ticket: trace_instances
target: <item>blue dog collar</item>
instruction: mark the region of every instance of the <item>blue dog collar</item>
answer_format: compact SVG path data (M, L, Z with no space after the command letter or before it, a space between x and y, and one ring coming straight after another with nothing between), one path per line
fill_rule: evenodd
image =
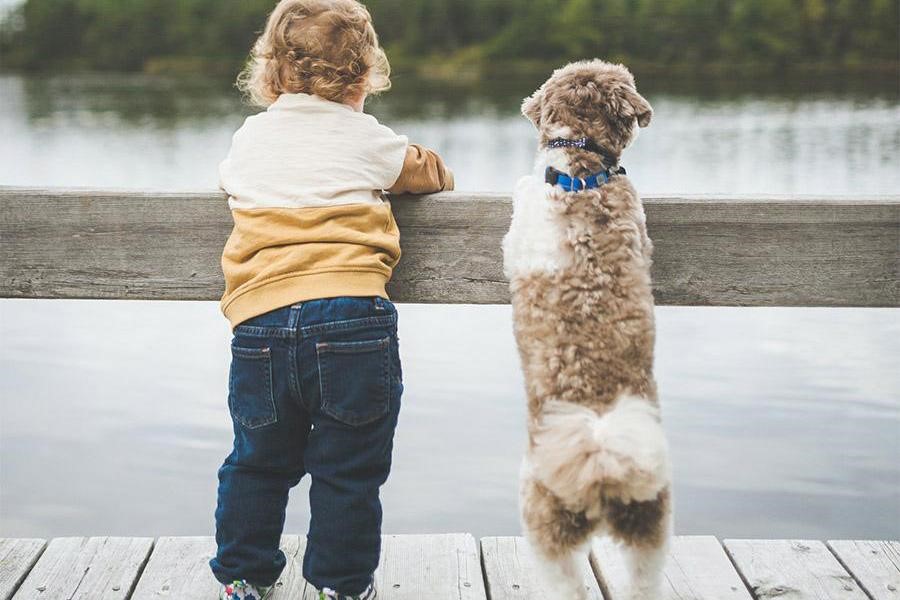
M625 168L618 167L614 170L608 169L592 175L586 178L574 178L551 167L547 167L545 174L545 181L551 185L561 187L564 191L571 192L575 192L599 188L608 182L613 175L626 174Z

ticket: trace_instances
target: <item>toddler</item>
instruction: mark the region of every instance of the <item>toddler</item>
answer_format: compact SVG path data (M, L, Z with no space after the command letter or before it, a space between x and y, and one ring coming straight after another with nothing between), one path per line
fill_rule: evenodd
M234 331L228 401L234 429L234 448L220 469L216 518L217 555L209 562L226 600L262 600L285 568L286 558L279 548L289 490L309 474L311 516L303 564L303 577L320 591L320 599L375 599L373 574L379 562L382 514L378 491L388 478L403 385L397 338L397 314L384 289L400 257L399 231L384 193L427 193L453 189L453 175L434 152L410 143L362 111L366 95L389 89L389 66L365 7L354 0L282 0L274 9L239 84L252 100L267 110L249 118L235 134L230 152L220 167L221 187L227 192L235 226L221 258L227 286L221 306Z

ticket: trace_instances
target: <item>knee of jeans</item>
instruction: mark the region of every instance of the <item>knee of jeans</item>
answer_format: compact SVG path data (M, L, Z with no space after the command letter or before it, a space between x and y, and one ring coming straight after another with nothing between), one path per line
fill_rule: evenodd
M237 469L250 470L277 475L287 478L300 480L304 474L302 453L283 448L271 447L265 447L259 444L248 443L242 436L236 436L233 452L226 459L222 469L229 467Z

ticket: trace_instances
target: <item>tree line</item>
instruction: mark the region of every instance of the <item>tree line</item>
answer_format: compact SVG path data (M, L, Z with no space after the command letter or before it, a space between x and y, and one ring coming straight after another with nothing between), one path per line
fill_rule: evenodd
M392 58L400 63L455 58L501 64L517 60L555 61L592 56L665 65L754 63L780 67L806 63L844 65L897 62L898 58L898 0L371 0L367 4L374 16L376 27ZM0 34L1 65L30 69L58 67L141 71L152 59L193 58L239 66L273 6L274 0L28 0L4 17Z

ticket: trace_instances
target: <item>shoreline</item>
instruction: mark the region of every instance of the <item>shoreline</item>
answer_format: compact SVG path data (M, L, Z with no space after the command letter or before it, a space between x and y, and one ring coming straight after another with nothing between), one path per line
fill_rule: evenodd
M772 79L792 76L811 77L890 77L895 85L900 71L900 60L867 62L851 61L836 63L828 61L807 61L785 64L754 61L722 61L662 63L624 57L605 57L612 62L623 62L637 76L657 76L720 79L737 78L753 78ZM399 55L391 59L394 75L415 76L427 80L460 83L475 83L501 76L508 78L523 78L546 75L554 69L575 59L564 57L549 60L503 59L491 60L462 52L452 55L437 55L412 61ZM0 74L49 74L53 75L110 73L176 76L194 76L204 74L214 78L232 78L241 70L240 59L221 57L173 56L150 58L143 64L143 68L130 70L96 68L83 61L60 63L37 69L25 67L0 67Z

